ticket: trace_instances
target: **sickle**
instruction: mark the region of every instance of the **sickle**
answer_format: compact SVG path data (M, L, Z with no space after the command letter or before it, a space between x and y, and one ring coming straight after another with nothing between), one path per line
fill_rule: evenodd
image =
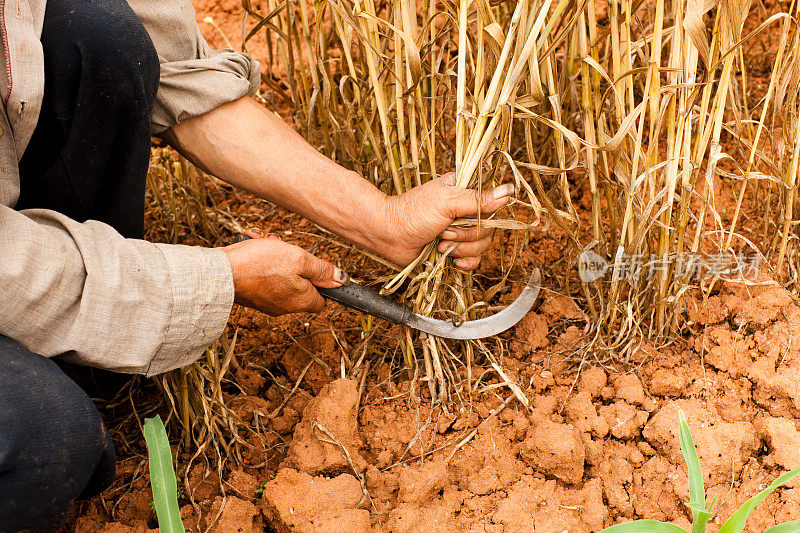
M392 300L353 281L336 288L316 288L323 297L336 301L345 306L397 324L410 327L438 337L464 340L486 338L503 332L515 325L530 311L540 291L541 279L538 267L532 273L523 291L511 304L501 311L489 317L455 324L449 321L434 319L414 313L410 307ZM235 241L239 242L250 239L246 235L240 235Z
M349 307L389 321L393 323L410 327L438 337L454 339L479 339L499 334L513 326L531 309L540 291L541 280L539 270L535 268L522 292L507 308L489 317L455 324L449 321L434 319L417 314L408 306L398 303L354 282L333 289L317 288L321 295Z

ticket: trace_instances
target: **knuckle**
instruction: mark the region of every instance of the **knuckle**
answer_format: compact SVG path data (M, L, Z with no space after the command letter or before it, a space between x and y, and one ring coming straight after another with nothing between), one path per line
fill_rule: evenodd
M317 312L321 310L324 305L324 302L321 297L316 290L312 288L304 296L304 309L310 312Z
M481 252L485 251L489 249L492 243L492 239L483 239L481 240L476 242L477 245L476 250L478 250Z
M472 191L471 197L474 203L476 210L481 206L487 197L485 191L473 190Z
M456 177L455 172L452 171L442 175L440 178L440 183L445 184L443 185L453 186L455 185Z
M297 261L299 265L303 271L307 271L311 269L314 265L313 256L303 250L298 248L297 254Z
M445 190L444 194L451 204L454 204L461 200L463 194L463 190L455 186L448 186Z
M333 277L333 273L335 268L333 264L327 261L319 260L320 268L325 276L329 277Z
M472 257L480 254L485 248L484 241L475 241L470 243L469 242L469 247L465 251L465 255Z
M475 255L476 246L476 242L470 242L460 245L460 256L467 258L471 257Z
M317 313L323 310L325 306L325 302L324 301L321 297L318 297L314 299L309 308L310 312Z
M452 226L447 228L448 231L452 231L454 235L452 239L447 239L455 242L459 242L464 240L465 233L462 228L454 227L453 228Z

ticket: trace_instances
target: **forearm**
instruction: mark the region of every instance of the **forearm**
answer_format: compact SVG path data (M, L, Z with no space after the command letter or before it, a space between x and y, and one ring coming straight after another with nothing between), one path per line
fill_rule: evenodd
M345 169L318 152L280 118L249 98L242 98L172 127L163 135L166 140L197 166L227 182L299 214L353 243L380 253L386 244L381 235L387 225L386 196L370 183L357 174Z
M155 374L193 363L221 333L227 322L234 296L230 263L221 250L151 243L124 238L108 225L91 220L81 224L57 212L45 210L16 211L4 205L0 205L0 274L0 334L14 339L36 353L49 357L66 354L69 361L116 371Z

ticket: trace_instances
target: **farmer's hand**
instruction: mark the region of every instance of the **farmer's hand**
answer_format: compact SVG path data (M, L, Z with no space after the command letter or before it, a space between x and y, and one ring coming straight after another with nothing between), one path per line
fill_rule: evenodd
M315 287L332 288L341 286L348 279L345 273L330 263L316 257L299 247L284 242L274 235L264 237L257 231L249 230L244 233L252 239L222 248L227 253L232 269L236 302L274 316L297 312L319 312L324 306L324 300Z
M455 173L449 173L398 196L387 198L389 218L387 248L381 251L386 258L403 265L410 264L418 255L424 246L438 237L442 237L438 247L442 253L457 242L457 246L451 253L456 267L467 270L473 270L479 266L482 254L490 247L494 230L487 228L459 228L450 225L458 217L475 217L480 209L482 216L488 216L507 204L514 191L513 184L505 184L480 194L475 190L455 187Z

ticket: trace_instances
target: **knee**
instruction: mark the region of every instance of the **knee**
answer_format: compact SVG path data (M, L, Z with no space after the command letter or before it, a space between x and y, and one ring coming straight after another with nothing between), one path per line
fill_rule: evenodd
M152 41L145 27L125 1L119 0L96 0L88 2L84 1L48 2L42 38L46 61L56 69L71 68L80 79L81 90L88 90L105 105L129 104L139 109L152 106L158 86L159 76L159 59Z
M0 358L3 362L0 372L0 502L0 524L10 521L21 528L49 525L51 520L57 522L65 516L75 499L82 495L97 477L98 466L107 461L110 445L111 473L113 478L113 450L98 412L87 395L50 360L34 354L4 337L0 337Z
M70 450L75 450L74 455L82 455L94 448L101 449L106 443L107 437L100 414L87 394L51 360L33 353L6 337L0 337L0 360L4 362L0 370L0 465L8 465L10 460L25 460L30 465L36 465L40 458L49 463L53 461L52 457L40 457L32 455L41 446L51 447L67 461Z

